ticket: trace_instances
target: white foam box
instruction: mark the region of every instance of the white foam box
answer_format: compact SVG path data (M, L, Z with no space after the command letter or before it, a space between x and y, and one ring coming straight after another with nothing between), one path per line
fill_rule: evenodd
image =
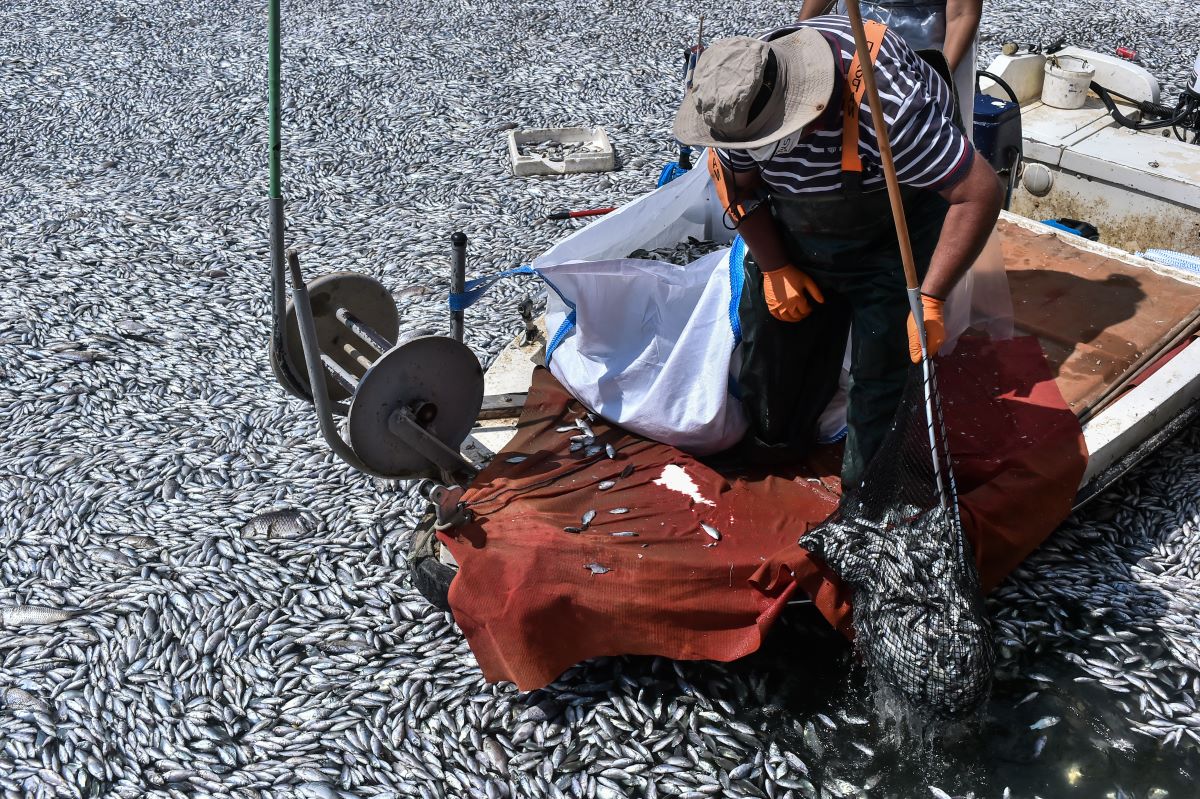
M518 130L509 131L508 144L514 176L566 174L573 173L609 171L615 169L615 154L611 141L603 128L569 127L565 128ZM565 145L585 145L586 151L567 154L560 160L551 160L538 154L522 154L522 148L547 142Z

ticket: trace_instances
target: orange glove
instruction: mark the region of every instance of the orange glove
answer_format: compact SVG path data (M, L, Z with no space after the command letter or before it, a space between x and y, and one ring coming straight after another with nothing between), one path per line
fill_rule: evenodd
M943 315L944 300L921 293L921 298L927 347L927 351L931 357L936 355L945 341L945 329ZM919 336L914 317L911 312L908 318L908 330L910 357L914 364L921 363L922 355Z
M817 284L806 273L789 264L777 269L763 273L763 287L764 295L769 311L773 317L785 322L799 322L811 313L810 296L816 303L824 303L824 298Z

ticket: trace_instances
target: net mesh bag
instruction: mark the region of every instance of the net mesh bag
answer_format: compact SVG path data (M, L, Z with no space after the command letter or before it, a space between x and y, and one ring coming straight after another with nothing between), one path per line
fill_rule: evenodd
M929 720L968 718L983 704L989 694L995 654L971 547L963 534L931 361L912 368L893 425L864 474L862 486L846 490L835 514L799 542L807 551L823 559L852 589L855 638L870 680L887 695L903 701L905 710Z

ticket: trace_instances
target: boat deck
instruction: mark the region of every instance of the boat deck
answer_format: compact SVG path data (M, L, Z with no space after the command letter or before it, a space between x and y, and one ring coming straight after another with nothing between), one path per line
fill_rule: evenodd
M1200 320L1200 282L1190 283L1143 265L1134 264L1125 252L1119 260L1102 245L1093 245L1078 237L1020 223L1009 217L997 224L1012 296L1016 334L1038 336L1067 404L1084 420L1102 409L1152 363L1196 333Z

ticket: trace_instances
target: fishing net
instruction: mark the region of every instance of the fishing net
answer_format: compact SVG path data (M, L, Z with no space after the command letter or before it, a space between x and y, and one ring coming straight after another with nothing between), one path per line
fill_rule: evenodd
M967 718L982 705L989 693L995 655L971 547L963 533L931 363L912 367L894 422L880 449L867 468L861 486L847 489L834 515L800 541L802 547L821 558L852 588L855 640L870 679L890 697L901 699L905 708L928 720ZM926 403L925 377L933 399Z

